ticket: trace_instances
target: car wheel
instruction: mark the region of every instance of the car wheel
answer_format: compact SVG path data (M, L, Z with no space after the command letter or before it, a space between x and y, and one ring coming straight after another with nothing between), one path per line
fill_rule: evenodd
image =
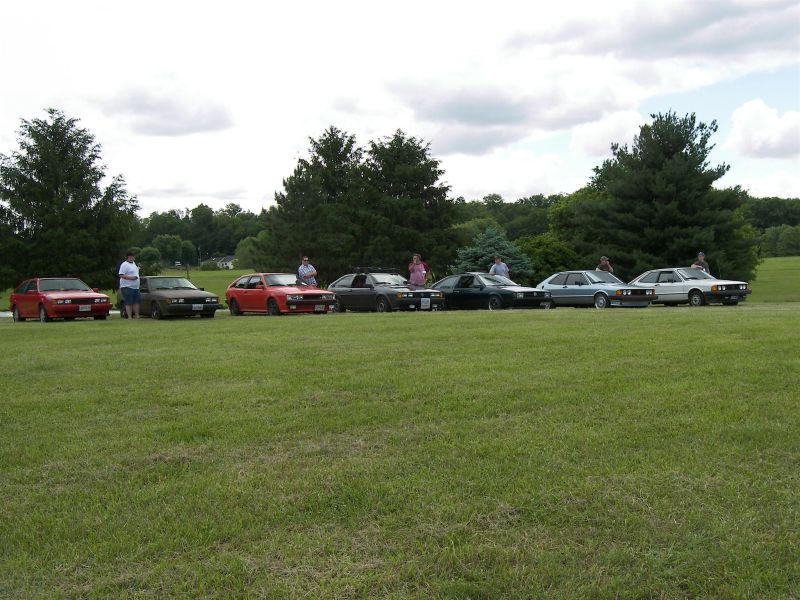
M212 313L205 313L201 314L201 318L208 318L206 319L214 318L215 316L215 312L210 312Z
M594 305L596 309L604 309L608 307L608 297L602 293L597 293L594 298Z
M546 309L555 309L556 307L553 301L552 300L548 300L548 301L543 302L540 304L541 308Z
M14 322L23 322L27 319L25 318L20 316L18 307L15 305L13 308L12 313L12 317Z
M162 318L162 314L157 302L154 302L151 304L150 315L153 320L158 320Z
M268 315L273 316L279 316L281 313L275 300L271 298L267 304L267 311Z
M107 319L107 315L95 315L94 318L94 320L105 320Z
M39 319L41 323L51 322L51 319L47 314L45 307L43 305L39 305Z
M695 307L703 306L705 303L703 296L698 290L692 290L689 295L689 305Z
M488 310L494 310L502 308L502 302L499 296L495 295L491 295L488 300L487 305Z
M377 301L376 308L377 312L382 313L391 311L391 307L388 301L385 297L379 297Z
M235 299L231 299L229 303L229 309L231 316L239 316L242 314L239 307L237 302Z
M334 308L334 312L341 313L343 313L347 311L338 299L335 303Z

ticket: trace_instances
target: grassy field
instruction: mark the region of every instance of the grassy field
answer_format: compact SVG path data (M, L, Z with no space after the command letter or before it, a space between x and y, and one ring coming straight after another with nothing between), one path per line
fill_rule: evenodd
M6 353L0 381L0 597L156 597L173 596L313 598L389 597L484 598L796 598L800 576L800 410L800 341L798 304L746 304L735 308L527 311L232 318L223 313L215 320L71 322L45 324L0 322Z

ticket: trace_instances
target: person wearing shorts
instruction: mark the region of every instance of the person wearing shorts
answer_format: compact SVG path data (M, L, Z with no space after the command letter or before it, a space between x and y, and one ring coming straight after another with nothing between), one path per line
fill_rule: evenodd
M135 256L133 252L128 252L125 261L120 265L119 272L119 278L120 292L122 296L126 313L128 318L139 318L140 300L140 291L139 268L134 262Z

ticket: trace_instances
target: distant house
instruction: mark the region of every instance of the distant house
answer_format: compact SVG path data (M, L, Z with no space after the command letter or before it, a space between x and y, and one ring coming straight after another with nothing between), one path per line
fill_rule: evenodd
M234 267L233 262L236 256L225 256L217 259L216 262L217 266L222 269L232 270Z

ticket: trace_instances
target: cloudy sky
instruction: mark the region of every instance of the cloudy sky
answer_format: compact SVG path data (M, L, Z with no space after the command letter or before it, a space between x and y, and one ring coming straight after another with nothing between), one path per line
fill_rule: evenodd
M796 0L560 2L354 2L307 1L294 3L174 1L77 2L25 0L0 6L0 54L3 58L3 80L0 98L0 154L15 151L20 119L40 117L46 107L58 107L90 129L101 144L109 173L125 175L130 191L138 196L142 214L205 203L217 209L232 201L256 212L270 203L299 158L307 154L308 141L332 124L355 135L361 145L399 129L430 142L433 155L441 160L453 195L473 199L495 192L510 200L537 193L572 192L587 183L593 167L609 155L610 142L628 142L653 112L695 112L700 120L719 122L712 162L732 165L720 186L741 185L757 196L800 197L800 4Z

